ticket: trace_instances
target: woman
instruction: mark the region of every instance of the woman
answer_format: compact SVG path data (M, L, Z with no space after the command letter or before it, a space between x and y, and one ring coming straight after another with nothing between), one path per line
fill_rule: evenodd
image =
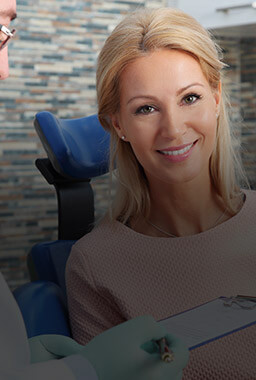
M228 120L226 99L222 85L222 69L224 65L220 60L219 48L196 20L180 11L168 8L148 11L143 10L130 15L120 23L108 38L99 56L97 73L98 113L103 127L110 131L112 140L112 161L116 161L119 188L111 211L97 227L74 246L67 267L67 286L71 323L75 339L84 343L102 331L135 316L147 313L151 314L158 320L194 307L222 295L254 294L255 284L254 266L256 262L254 251L256 231L255 212L255 192L240 189L240 182L245 180L237 153L234 149ZM253 349L256 336L255 326L211 343L192 352L190 356L190 362L184 372L184 379L253 379L256 373L256 363Z

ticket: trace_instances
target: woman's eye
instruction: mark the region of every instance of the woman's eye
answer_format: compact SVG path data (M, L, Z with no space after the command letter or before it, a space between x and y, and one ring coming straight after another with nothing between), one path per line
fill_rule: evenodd
M191 95L186 96L184 99L185 104L190 105L188 104L192 104L197 100L201 98L199 95L193 94L189 94Z
M155 110L154 107L153 107L149 105L145 105L143 106L138 108L135 113L138 114L142 114L146 115L151 113Z

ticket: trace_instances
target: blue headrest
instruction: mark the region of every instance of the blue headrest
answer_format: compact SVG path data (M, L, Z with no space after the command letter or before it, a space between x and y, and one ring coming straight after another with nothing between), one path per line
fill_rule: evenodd
M36 114L34 124L37 132L52 164L55 170L64 177L71 178L77 178L82 179L95 177L107 173L109 164L109 148L110 138L109 133L104 130L99 121L97 115L92 115L87 117L74 119L60 119L56 117L51 113L47 111L43 111Z

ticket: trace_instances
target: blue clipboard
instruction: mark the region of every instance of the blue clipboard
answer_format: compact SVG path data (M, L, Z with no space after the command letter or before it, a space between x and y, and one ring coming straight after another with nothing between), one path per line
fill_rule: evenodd
M187 346L191 350L233 333L250 326L256 324L256 304L250 303L251 308L245 308L237 302L238 303L230 303L230 306L225 305L230 298L226 297L220 297L201 305L159 321L167 330L170 333L180 338Z

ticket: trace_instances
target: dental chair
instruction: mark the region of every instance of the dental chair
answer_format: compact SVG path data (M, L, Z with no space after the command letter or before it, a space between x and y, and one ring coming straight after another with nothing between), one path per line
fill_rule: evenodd
M94 217L94 199L93 192L90 182L92 178L108 173L110 135L102 128L96 115L74 119L61 119L56 117L50 112L44 111L36 114L34 122L34 126L47 154L47 158L37 159L36 166L49 184L54 186L57 194L58 206L58 240L49 242L41 242L32 247L28 255L27 261L31 282L22 286L14 291L14 295L23 315L29 338L41 334L59 334L71 336L67 311L65 277L65 266L73 244L81 237L93 229Z

